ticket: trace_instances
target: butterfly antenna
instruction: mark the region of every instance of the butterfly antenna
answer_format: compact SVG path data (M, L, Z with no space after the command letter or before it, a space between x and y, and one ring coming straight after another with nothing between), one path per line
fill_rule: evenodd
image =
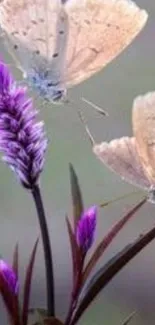
M81 108L79 108L73 99L70 98L68 99L69 98L65 99L64 104L72 104L76 107L77 113L79 117L79 118L83 125L90 141L92 146L94 146L96 143L91 133L87 124L83 113L82 114Z
M108 112L107 112L100 107L88 100L83 97L81 97L81 100L89 105L95 109L95 111L96 111L100 114L104 116L109 116Z
M129 324L130 321L134 318L137 313L138 312L134 311L132 313L127 316L127 317L123 322L122 324L121 322L121 325L125 325Z
M99 204L100 208L102 208L109 205L110 204L118 201L129 197L133 195L136 195L142 193L141 191L135 191L137 192L133 192L126 194L125 194L121 196L117 197L114 199L108 201L102 202L104 203Z
M86 132L90 141L92 146L94 146L96 143L92 135L86 122L83 114L81 110L79 108L78 111L77 110L80 119L81 121L84 126Z

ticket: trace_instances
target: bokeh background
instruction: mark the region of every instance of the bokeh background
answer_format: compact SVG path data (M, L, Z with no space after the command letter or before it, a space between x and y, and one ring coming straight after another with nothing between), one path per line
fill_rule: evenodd
M78 118L74 105L56 106L43 106L41 102L35 102L40 109L40 118L44 119L49 140L49 144L45 167L41 179L41 188L47 215L53 251L56 291L57 316L61 318L65 317L69 300L72 276L69 245L65 221L65 213L71 214L71 205L68 163L72 163L78 175L86 207L116 198L117 196L136 191L136 188L124 182L116 175L111 172L93 155L90 143ZM137 4L148 11L149 19L145 28L132 44L117 58L101 72L89 80L71 90L69 94L83 110L92 133L97 141L109 140L126 135L132 135L131 116L131 110L133 99L138 95L155 89L155 5L154 0L136 0ZM132 325L154 325L155 313L155 241L143 251L118 274L115 278L98 297L80 320L78 324L117 325L133 310L137 310L137 316L132 320ZM1 162L0 167L0 253L6 261L11 262L14 246L18 240L20 252L21 291L25 267L27 263L32 246L39 232L35 208L30 194L21 187L8 167ZM143 232L151 228L155 222L155 206L148 202L125 228L107 251L99 265L101 265L127 244ZM121 201L114 203L99 211L96 241L97 243L113 224L117 220L142 197L143 193L139 193ZM35 267L32 291L31 306L45 307L45 284L43 254L40 241ZM81 95L107 110L109 114L109 118L101 118L88 106L80 101ZM6 325L7 320L3 304L0 301L0 323ZM1 46L1 56L9 63L11 59ZM13 64L11 67L18 79L21 77Z

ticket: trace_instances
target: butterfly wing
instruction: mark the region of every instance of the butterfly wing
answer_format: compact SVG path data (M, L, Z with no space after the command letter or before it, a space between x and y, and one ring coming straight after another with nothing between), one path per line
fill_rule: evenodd
M123 137L122 138L114 140L108 143L106 142L94 146L93 151L98 158L108 167L121 176L122 178L130 183L146 189L148 190L150 187L150 183L144 173L136 148L136 142L135 138Z
M68 87L81 82L100 70L106 65L128 46L143 27L147 19L147 15L146 11L139 9L139 7L131 1L127 0L82 0L78 1L74 0L68 0L64 5L66 11L68 15L69 23L69 35L67 51L67 70L66 80Z
M68 18L63 8L63 6L60 0L16 0L3 0L0 5L0 17L1 37L4 41L13 57L15 58L18 65L24 72L38 67L43 70L48 67L55 82L59 79L65 59L65 52L68 30Z
M4 41L18 65L24 72L39 66L43 71L48 68L50 72L51 80L56 83L62 82L66 82L68 86L78 83L87 78L98 71L120 53L132 40L139 32L145 24L147 17L147 13L139 8L129 0L83 0L79 1L73 0L64 1L58 0L2 0L0 4L0 16L1 38Z
M140 157L142 165L143 165L144 171L152 184L153 185L155 185L155 92L151 92L141 96L137 97L134 102L133 107L132 120L133 118L133 131L136 138L137 148L138 153Z

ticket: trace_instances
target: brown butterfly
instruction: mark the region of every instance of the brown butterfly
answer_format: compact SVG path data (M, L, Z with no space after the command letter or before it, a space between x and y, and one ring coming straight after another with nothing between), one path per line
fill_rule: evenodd
M125 180L132 184L133 184L146 190L149 192L149 201L155 203L155 92L151 92L142 96L138 96L133 102L132 117L133 133L134 137L123 137L119 139L115 139L109 142L103 142L100 144L96 144L90 133L90 132L86 124L81 115L80 116L85 125L86 130L93 146L93 151L95 154L105 165L118 174Z
M101 144L95 144L93 147L93 151L98 158L107 166L117 173L124 179L130 183L134 184L149 191L150 191L150 195L149 200L155 203L155 92L151 92L136 98L133 103L132 116L133 133L134 137L123 137L119 139L115 139L108 143L103 141Z

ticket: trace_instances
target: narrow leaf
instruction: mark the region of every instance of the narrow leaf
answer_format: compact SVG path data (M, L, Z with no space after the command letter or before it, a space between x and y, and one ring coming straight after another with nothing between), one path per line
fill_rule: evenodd
M19 257L18 242L15 246L13 256L12 267L18 279L19 275ZM18 310L18 315L20 314L20 310L19 299L19 292L18 290L16 297L17 302L16 303Z
M13 258L12 267L14 271L18 278L18 269L19 259L18 244L16 244L13 255Z
M131 210L120 220L116 223L103 239L97 247L95 251L87 264L83 273L83 284L84 284L90 274L90 273L96 264L99 259L103 254L107 248L120 231L125 225L134 215L139 209L143 206L147 199L145 198L139 203Z
M131 244L130 244L124 249L109 261L105 266L101 268L93 278L92 284L86 293L79 305L76 311L72 320L71 325L75 324L79 319L83 313L98 294L113 278L127 263L131 260L146 246L154 239L155 239L155 227L154 227L144 235L142 235Z
M109 269L110 266L114 264L114 262L118 260L118 257L122 256L122 254L128 250L132 245L133 244L128 244L119 252L114 256L94 274L88 282L86 286L82 291L79 301L79 305L81 303L89 291L95 284L99 277Z
M76 239L71 226L69 219L66 216L66 220L67 226L70 242L71 249L72 255L73 274L73 282L79 266L80 264L81 256L79 248L77 244Z
M73 210L74 222L74 228L76 228L76 225L81 215L84 210L84 207L82 195L79 184L78 178L72 165L73 164L69 164L70 176L71 191L72 199Z
M22 311L22 315L23 325L27 325L28 318L29 304L30 296L30 292L31 286L32 276L34 265L36 253L37 248L39 239L36 240L36 241L30 257L29 263L27 268L26 273L24 287L23 307Z

